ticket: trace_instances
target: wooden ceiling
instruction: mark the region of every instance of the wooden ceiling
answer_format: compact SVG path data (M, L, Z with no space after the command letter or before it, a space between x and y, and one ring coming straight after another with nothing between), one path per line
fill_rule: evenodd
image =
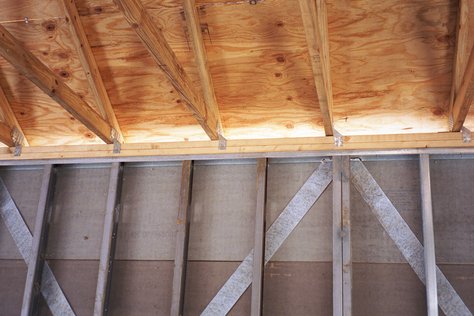
M327 141L325 137L338 133L350 138L356 135L410 134L415 140L430 134L430 140L438 140L438 133L458 132L463 124L467 129L474 129L474 109L469 110L473 94L474 58L471 53L474 41L474 0L468 0L371 0L261 0L254 4L241 0L0 0L0 57L0 82L5 98L0 94L4 124L0 127L23 131L26 142L24 148L50 146L52 151L65 145L97 145L116 140L125 144L205 141L221 138L230 140L282 139L282 143L292 143L294 139L310 137ZM110 127L117 131L110 136ZM2 141L13 147L14 142Z

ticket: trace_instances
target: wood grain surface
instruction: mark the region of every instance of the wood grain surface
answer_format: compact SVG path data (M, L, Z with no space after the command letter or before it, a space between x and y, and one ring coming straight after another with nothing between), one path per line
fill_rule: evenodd
M333 117L336 130L345 135L360 135L445 132L449 130L448 117L456 47L458 2L445 0L424 1L392 0L374 3L370 1L327 0L328 31L332 84L334 99ZM250 6L247 1L196 0L197 8L210 71L225 135L229 140L244 139L311 137L325 136L323 122L316 91L302 16L297 1L265 0ZM185 106L179 95L159 68L112 0L76 0L79 15L125 139L128 143L198 141L209 139ZM55 0L0 0L0 22L39 58L98 111L65 21L65 15ZM52 100L22 77L0 58L1 83L31 146L95 144L100 141ZM202 89L181 1L165 0L142 0L143 5L160 30L196 89ZM471 108L465 126L474 129L474 112ZM472 30L474 10L469 7L467 30Z

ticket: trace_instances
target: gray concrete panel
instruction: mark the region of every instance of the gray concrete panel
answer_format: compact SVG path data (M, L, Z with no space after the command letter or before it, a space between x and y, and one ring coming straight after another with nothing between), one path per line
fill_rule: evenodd
M330 185L323 193L273 257L272 261L332 261L332 186ZM268 169L267 192L267 219L266 217L267 228L273 223L296 193L301 187L312 173L320 165L317 163L297 163L295 164L269 164Z
M126 316L133 315L169 315L171 304L171 295L173 271L174 262L170 261L116 261L114 264L111 288L110 306L110 315L122 315Z
M474 263L474 160L470 159L463 159L461 160L432 160L431 168L432 191L435 241L437 262L461 263Z
M15 202L30 230L33 231L34 227L36 211L37 210L42 176L42 168L38 169L23 169L5 168L0 170L0 176L3 180L10 194ZM24 260L17 249L16 245L2 220L0 220L0 259L19 259Z
M95 260L99 258L100 246L104 220L106 198L110 168L64 168L58 167L57 179L50 224L47 252L47 259L82 259Z
M115 258L119 260L174 260L175 250L176 226L178 212L181 166L160 166L158 167L125 167L123 179L122 202L122 211L118 229L118 237Z
M242 261L254 246L254 222L256 202L256 165L241 164L243 165L195 165L192 198L189 250L188 260Z
M418 160L402 160L400 161L379 161L363 162L366 167L380 186L419 240L422 241L421 211ZM404 263L406 262L398 249L385 231L355 188L351 186L352 253L353 258L353 262L391 263Z
M369 264L355 263L353 266L353 316L380 315L394 316L398 315L411 316L426 315L426 299L425 288L423 284L408 264Z
M206 262L192 261L188 263L188 269L185 296L184 315L199 315L206 307L225 282L233 273L241 262ZM250 315L250 310L251 300L249 288L240 298L230 311L229 315Z
M27 267L23 259L19 260L0 260L0 315L20 315L24 288L26 279Z

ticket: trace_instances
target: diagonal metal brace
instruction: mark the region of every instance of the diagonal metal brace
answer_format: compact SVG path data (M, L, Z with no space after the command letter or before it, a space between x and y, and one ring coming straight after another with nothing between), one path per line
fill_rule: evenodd
M332 181L332 163L323 161L319 167L307 180L284 209L279 216L266 232L265 249L265 264L268 263L273 256L311 208ZM253 248L236 270L230 277L201 314L206 316L225 315L229 312L241 296L250 285L252 281L253 271L253 263L254 251Z
M419 278L425 284L424 251L423 246L412 231L380 187L361 161L352 161L351 166L352 182L381 224ZM440 269L436 266L436 277L437 281L439 306L447 316L455 315L472 316L472 314L457 293Z
M32 245L33 238L31 233L19 210L7 189L2 179L0 177L0 214L16 245L25 262L28 263L29 261ZM49 265L45 262L42 275L41 288L41 292L53 315L75 315L71 307L57 281Z

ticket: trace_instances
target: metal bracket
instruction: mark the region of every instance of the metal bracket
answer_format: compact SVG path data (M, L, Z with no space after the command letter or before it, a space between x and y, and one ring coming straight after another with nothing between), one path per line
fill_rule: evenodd
M15 156L20 156L22 151L22 147L24 142L24 136L20 130L16 127L13 127L11 133L12 140L15 146L14 155Z
M472 140L472 136L471 132L468 128L464 127L462 127L461 131L464 143L470 143Z
M121 145L123 141L124 140L121 140L119 135L117 131L113 128L112 127L111 133L111 137L113 141L113 153L115 154L119 154L121 151Z
M334 129L334 145L337 147L342 147L343 145L343 137L338 131Z
M218 136L219 140L218 138L218 149L221 150L226 150L227 145L227 141L221 133L219 133Z

